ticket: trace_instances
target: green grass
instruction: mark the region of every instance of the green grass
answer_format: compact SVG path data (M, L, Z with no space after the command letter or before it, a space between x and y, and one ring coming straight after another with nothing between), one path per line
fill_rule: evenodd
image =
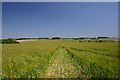
M79 40L39 40L35 41L23 42L19 44L3 44L2 47L2 77L5 78L118 78L119 73L118 72L119 68L118 67L118 56L119 58L118 49L118 43L116 42L79 42Z

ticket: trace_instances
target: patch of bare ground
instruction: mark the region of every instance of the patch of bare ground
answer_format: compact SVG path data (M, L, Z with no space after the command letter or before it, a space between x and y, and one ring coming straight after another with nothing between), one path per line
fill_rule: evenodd
M36 41L34 40L15 40L18 42L22 42L31 41Z

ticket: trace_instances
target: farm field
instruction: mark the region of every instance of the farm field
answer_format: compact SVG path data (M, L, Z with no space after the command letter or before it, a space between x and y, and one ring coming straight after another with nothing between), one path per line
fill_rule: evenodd
M69 40L41 40L21 42L20 44L3 44L2 47L2 78L118 78L119 72L118 59L119 55L118 50L118 43L116 42L79 42L79 40L73 40L67 39Z

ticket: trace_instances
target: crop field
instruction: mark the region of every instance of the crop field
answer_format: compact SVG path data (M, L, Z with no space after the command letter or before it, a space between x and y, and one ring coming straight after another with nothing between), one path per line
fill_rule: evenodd
M116 42L79 42L79 40L73 40L67 39L69 40L42 40L30 41L22 42L18 44L3 44L2 47L2 78L118 78L119 72L118 59L119 55L118 50L118 43Z

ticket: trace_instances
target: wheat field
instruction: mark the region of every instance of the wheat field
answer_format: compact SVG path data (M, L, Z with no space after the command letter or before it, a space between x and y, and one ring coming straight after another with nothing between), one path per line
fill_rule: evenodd
M118 52L118 47L119 47L117 42L80 42L77 40L71 40L67 39L69 40L39 40L26 42L22 42L19 44L3 44L2 47L2 78L118 78L119 73L117 72L119 71L118 60L119 55Z

